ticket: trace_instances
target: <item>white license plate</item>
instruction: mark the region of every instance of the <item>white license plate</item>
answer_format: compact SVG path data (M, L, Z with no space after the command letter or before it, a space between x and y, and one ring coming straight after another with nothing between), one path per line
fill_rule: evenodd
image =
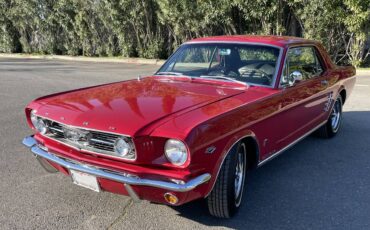
M100 192L100 187L96 177L92 175L85 173L73 170L70 170L70 173L74 184L90 189L97 192Z

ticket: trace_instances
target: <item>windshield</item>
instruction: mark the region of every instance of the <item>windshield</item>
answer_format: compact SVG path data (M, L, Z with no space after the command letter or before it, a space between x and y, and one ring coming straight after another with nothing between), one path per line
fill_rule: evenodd
M175 53L159 70L156 75L185 75L193 77L213 78L219 80L227 80L245 82L243 83L270 86L274 83L275 73L280 51L279 48L261 45L224 43L220 44L199 43L197 44L186 44L180 47Z

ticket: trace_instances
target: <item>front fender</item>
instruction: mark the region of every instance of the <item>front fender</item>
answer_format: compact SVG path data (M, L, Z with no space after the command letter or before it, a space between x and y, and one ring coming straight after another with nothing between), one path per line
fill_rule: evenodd
M216 181L222 165L227 155L238 142L246 138L253 138L257 146L257 149L255 159L259 159L258 152L258 141L256 136L253 131L249 130L242 130L236 133L231 134L217 140L213 142L207 142L206 141L207 145L202 145L202 147L197 149L197 151L192 154L192 167L203 168L207 172L211 174L212 176L205 189L204 197L208 196L212 190L214 186ZM212 153L209 151L215 149Z

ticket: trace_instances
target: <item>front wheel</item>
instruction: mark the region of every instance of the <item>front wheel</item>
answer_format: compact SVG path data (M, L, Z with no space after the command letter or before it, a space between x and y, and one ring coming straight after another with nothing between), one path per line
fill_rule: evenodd
M317 133L320 137L329 138L334 137L338 132L341 126L342 120L342 109L343 103L342 98L339 94L334 104L330 115L328 120L327 121L323 126L318 129Z
M242 201L243 194L246 175L247 169L247 156L246 147L245 143L240 142L233 147L226 157L221 167L218 177L216 181L213 189L207 198L207 202L209 211L211 215L222 218L229 218L233 216L237 211Z

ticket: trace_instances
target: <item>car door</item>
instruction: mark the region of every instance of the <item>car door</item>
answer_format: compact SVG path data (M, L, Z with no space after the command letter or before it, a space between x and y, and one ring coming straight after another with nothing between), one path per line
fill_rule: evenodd
M314 46L300 46L298 47L292 47L288 49L284 68L281 79L280 85L283 89L282 94L283 99L281 117L279 137L277 139L276 145L280 150L312 130L324 121L325 109L329 96L327 92L328 78L325 73L324 66L318 53ZM301 74L302 79L298 80L292 84L292 76L297 73Z

